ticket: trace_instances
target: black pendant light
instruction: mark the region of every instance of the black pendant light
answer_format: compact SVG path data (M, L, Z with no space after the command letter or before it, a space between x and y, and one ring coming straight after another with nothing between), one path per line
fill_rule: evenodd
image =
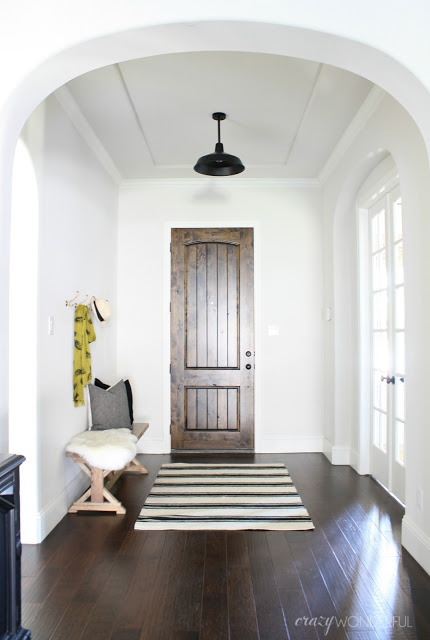
M225 153L220 138L220 122L226 118L226 114L221 112L216 112L211 115L218 123L218 141L215 146L215 152L201 157L194 166L194 170L199 173L206 175L217 176L223 176L234 175L242 172L245 168L238 157Z

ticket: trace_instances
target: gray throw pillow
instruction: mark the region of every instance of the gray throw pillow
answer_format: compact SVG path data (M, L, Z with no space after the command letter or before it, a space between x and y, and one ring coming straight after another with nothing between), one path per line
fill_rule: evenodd
M131 428L131 424L126 387L124 381L120 380L118 383L106 390L100 388L92 384L88 385L92 419L93 424L92 430L100 430L120 428Z

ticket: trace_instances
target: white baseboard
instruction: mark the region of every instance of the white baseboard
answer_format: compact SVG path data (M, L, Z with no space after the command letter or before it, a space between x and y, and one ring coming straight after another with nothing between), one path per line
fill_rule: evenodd
M171 452L171 448L170 437L167 442L165 438L157 438L146 435L137 443L137 453L160 454L166 454Z
M402 545L414 558L426 572L430 575L430 537L405 514L402 521Z
M323 453L327 458L333 465L352 465L353 453L350 447L346 446L339 446L333 445L326 439L324 439Z
M321 436L300 436L278 437L263 436L255 448L255 453L292 453L323 452L322 446L323 440ZM159 454L167 454L171 452L171 448L170 437L168 440L159 438L151 438L146 435L139 442L137 446L138 453Z
M356 472L360 474L359 467L359 458L358 451L355 449L350 448L350 465Z
M323 438L320 436L292 436L282 437L276 436L272 437L262 435L255 453L298 453L323 452Z
M353 469L360 475L369 475L370 473L368 462L368 457L364 460L360 458L358 451L354 449L351 449L351 460L350 464Z
M21 540L23 544L39 544L53 529L67 513L70 506L89 486L89 482L88 478L83 472L79 472L68 484L59 495L45 506L41 511L34 514L21 514Z
M40 513L21 513L20 523L21 527L21 542L24 544L37 544L41 542L40 533Z

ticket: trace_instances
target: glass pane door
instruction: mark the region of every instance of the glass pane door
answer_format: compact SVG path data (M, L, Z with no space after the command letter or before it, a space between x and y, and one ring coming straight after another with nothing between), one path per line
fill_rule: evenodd
M397 187L383 196L369 211L370 282L371 376L371 472L376 478L402 501L404 501L405 381L405 350L403 240L402 210L400 193Z

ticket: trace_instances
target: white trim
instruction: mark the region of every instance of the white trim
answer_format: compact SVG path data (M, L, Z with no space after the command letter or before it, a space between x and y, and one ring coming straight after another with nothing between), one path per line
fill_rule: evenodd
M131 110L134 114L135 120L140 131L151 163L153 169L156 164L149 144L145 132L143 125L134 101L133 100L122 70L119 62L114 65L118 74Z
M171 452L170 441L170 434L163 434L166 436L163 438L159 438L146 436L139 441L137 445L137 453L154 454L168 454Z
M353 457L351 447L347 446L336 446L326 439L324 439L323 448L323 452L332 465L351 465L351 460Z
M318 179L308 178L284 178L234 178L228 181L228 185L225 178L206 177L202 178L169 178L141 179L123 179L120 185L120 190L127 189L158 188L164 189L167 187L191 187L224 186L239 188L320 188L321 184Z
M347 151L363 128L374 114L386 95L386 92L380 87L375 84L352 120L344 132L327 160L317 176L321 184L324 184L339 164Z
M389 168L393 161L392 156L389 156L381 162L368 179L364 182L359 191L356 200L358 204L359 208L368 210L383 197L399 184L399 173L396 166ZM372 178L373 173L379 169L381 169L384 173L374 181ZM387 170L383 171L386 166Z
M320 82L322 71L324 67L323 63L319 63L317 69L315 76L314 82L306 104L303 110L297 127L292 138L288 151L285 158L284 164L287 165L294 148L297 138L303 127L303 124L308 116L310 112L311 107L315 101Z
M59 495L52 500L39 512L35 513L31 516L21 517L21 539L23 544L39 544L48 535L67 513L70 506L89 486L89 481L87 476L82 472L78 472L76 476L72 479Z
M171 451L170 422L170 301L171 277L171 256L170 252L171 230L177 228L254 228L254 316L255 350L257 357L261 350L261 295L262 291L261 274L261 242L260 221L202 221L194 220L192 221L168 221L164 223L164 284L163 307L163 366L164 374L163 387L164 391L163 414L163 425L164 443L167 443L167 452ZM256 367L255 374L255 397L254 448L255 452L263 452L259 446L262 438L261 429L261 375Z
M39 544L42 540L40 530L40 512L34 512L36 513L28 514L30 513L25 514L21 513L20 523L21 533L21 542L24 544Z
M415 523L405 514L402 521L402 545L414 558L430 576L430 537Z
M323 453L323 436L269 436L262 434L258 453Z
M358 474L363 475L367 475L367 473L363 471L360 470L359 465L359 457L357 449L350 447L350 465Z
M58 102L71 121L77 131L101 164L116 184L120 184L123 178L111 157L85 117L76 101L65 85L55 90L54 94Z
M370 353L370 332L369 285L369 256L368 223L368 209L360 206L357 210L357 232L358 246L357 250L358 260L358 299L359 363L358 388L358 450L357 471L361 474L370 474Z

